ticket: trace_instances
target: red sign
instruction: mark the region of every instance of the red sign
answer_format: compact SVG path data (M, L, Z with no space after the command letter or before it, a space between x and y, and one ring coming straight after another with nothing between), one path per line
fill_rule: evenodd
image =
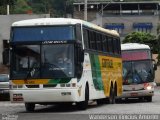
M125 60L140 60L151 59L149 52L150 51L126 51L122 52L122 59Z

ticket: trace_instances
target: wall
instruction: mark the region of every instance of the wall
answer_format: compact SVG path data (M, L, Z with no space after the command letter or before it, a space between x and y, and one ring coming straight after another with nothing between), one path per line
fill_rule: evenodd
M23 14L19 14L21 15L0 15L0 65L2 62L2 57L3 45L3 41L4 39L9 40L10 32L10 26L11 26L13 22L27 19L42 18L47 17L51 17L47 14L43 14L37 15L32 14L34 15Z

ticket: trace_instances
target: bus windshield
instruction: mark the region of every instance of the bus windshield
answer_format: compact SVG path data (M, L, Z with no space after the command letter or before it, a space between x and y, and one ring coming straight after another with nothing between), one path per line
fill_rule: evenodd
M12 58L11 65L12 63L11 70L11 79L22 79L41 78L64 78L73 77L74 75L74 45L72 44L56 44L54 45L16 45L12 51Z
M143 60L139 61L139 60L137 61L124 61L123 64L123 84L125 85L129 84L127 85L132 84L140 84L149 82L153 82L154 78L154 76L152 62L151 60Z
M40 26L42 27L16 27L12 28L12 41L39 41L56 40L73 40L75 39L74 26L47 26L49 27L45 26Z

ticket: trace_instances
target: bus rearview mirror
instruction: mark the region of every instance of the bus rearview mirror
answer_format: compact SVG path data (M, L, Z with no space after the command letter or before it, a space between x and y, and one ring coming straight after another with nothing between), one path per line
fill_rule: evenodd
M153 59L151 60L154 62L153 67L154 70L157 70L157 64L155 60Z

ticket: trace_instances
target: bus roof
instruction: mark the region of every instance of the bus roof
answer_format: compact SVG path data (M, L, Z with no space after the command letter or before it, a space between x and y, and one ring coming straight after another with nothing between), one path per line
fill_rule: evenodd
M31 19L19 21L13 23L12 26L12 27L29 26L38 26L53 25L71 25L80 24L96 30L100 30L99 31L113 35L117 37L119 37L119 33L118 35L117 31L113 30L108 30L98 26L92 23L78 19L66 18L39 18L35 19Z
M143 49L149 49L151 48L147 45L138 43L124 43L126 44L121 44L121 50L130 50Z

